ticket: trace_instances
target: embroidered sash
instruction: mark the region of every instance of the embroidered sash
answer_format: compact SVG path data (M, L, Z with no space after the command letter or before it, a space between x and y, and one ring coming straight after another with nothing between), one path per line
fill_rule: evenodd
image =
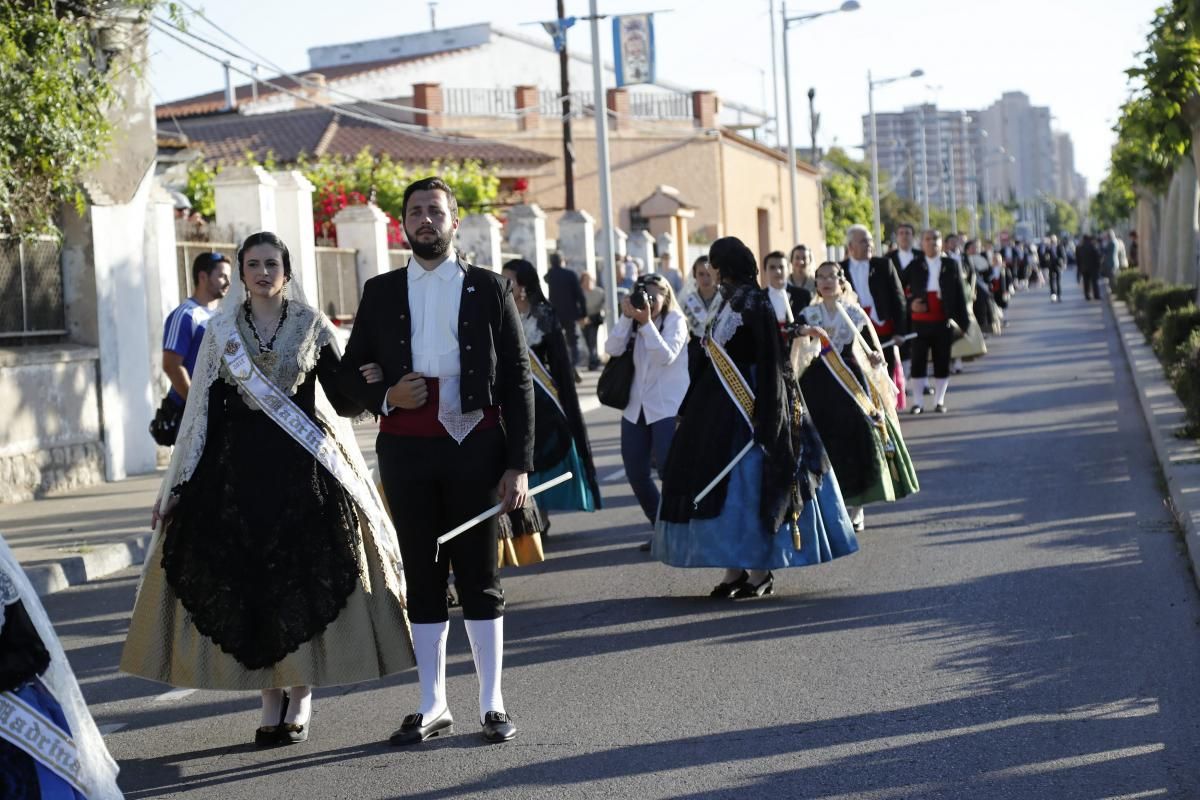
M76 746L71 736L37 709L13 692L0 692L0 737L23 751L73 787L80 795L87 796L89 790L81 782L81 766Z
M239 333L235 330L224 345L223 358L230 372L241 388L251 396L267 416L307 451L342 485L362 511L369 516L372 525L377 531L385 526L381 505L377 502L365 483L353 470L336 442L316 425L290 398L267 379L247 353Z
M867 419L879 431L892 477L898 480L898 471L894 462L895 446L890 437L882 409L882 399L868 380L868 388L864 389L838 351L834 349L827 339L823 338L820 359L830 371L835 380L854 401Z
M558 390L552 376L532 349L528 349L532 377L535 383L553 402L565 418L566 415L561 403Z
M703 346L715 368L722 385L748 425L753 429L753 419L755 404L755 396L744 377L723 348L712 336L706 336L703 341Z

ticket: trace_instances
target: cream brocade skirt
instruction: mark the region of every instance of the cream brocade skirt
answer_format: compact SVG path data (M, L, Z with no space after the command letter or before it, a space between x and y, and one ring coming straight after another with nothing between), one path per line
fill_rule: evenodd
M371 537L360 529L357 539L358 561L367 567L338 617L320 633L270 667L251 671L197 630L166 579L162 564L162 536L148 556L146 571L136 601L120 664L121 671L178 687L214 690L256 690L304 685L329 686L376 680L415 665L410 632L402 600L387 590L382 571L384 567Z

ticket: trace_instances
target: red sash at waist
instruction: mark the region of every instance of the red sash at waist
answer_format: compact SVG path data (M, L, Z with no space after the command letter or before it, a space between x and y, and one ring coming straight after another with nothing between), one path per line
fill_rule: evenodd
M927 292L926 299L927 311L921 312L912 312L912 320L919 322L942 322L948 319L941 301L939 292Z
M435 378L425 378L428 395L426 402L418 409L394 409L387 415L380 418L380 431L391 435L432 438L450 436L438 418L439 402L439 380ZM488 406L483 409L484 416L475 429L481 430L498 426L500 419L500 406Z
M894 323L892 319L884 320L883 324L877 323L871 315L873 307L865 306L862 308L867 315L875 329L877 334L882 341L886 338L890 338L894 336Z

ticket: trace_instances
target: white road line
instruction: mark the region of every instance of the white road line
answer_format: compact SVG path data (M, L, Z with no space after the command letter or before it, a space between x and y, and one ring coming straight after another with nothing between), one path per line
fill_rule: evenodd
M182 699L198 691L193 688L181 688L167 692L156 697L151 701L152 703L166 702Z
M601 480L606 483L615 482L624 479L626 473L623 467L611 473Z
M102 736L117 732L127 727L127 723L107 723L109 724L99 725L98 728L99 732Z

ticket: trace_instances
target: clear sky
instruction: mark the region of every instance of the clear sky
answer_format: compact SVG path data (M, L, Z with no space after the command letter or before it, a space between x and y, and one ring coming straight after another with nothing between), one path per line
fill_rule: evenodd
M926 75L876 90L876 111L888 111L929 100L946 109L987 107L1005 91L1024 91L1036 105L1050 106L1055 128L1072 134L1076 151L1076 169L1086 177L1092 192L1106 173L1113 123L1129 89L1124 73L1144 46L1156 0L860 0L861 8L792 27L790 33L793 103L797 146L808 144L807 88L815 87L821 147L862 145L861 116L867 109L867 70L878 79L923 69ZM671 9L655 19L659 77L694 88L716 90L720 95L771 110L772 76L768 0L598 0L599 12L612 14ZM306 68L308 47L429 30L429 3L422 0L258 0L187 0L224 29L288 70ZM224 84L220 67L154 32L150 77L160 102L218 89ZM439 28L487 21L542 36L541 29L521 24L555 17L556 0L442 0L435 5ZM840 0L792 2L790 16L836 7ZM591 49L586 24L572 29L568 45L579 53ZM587 0L565 0L567 15L587 15ZM220 40L202 20L189 23L195 33ZM606 59L611 58L611 29L607 23L601 29ZM779 69L781 110L783 78ZM492 83L481 76L481 87Z

